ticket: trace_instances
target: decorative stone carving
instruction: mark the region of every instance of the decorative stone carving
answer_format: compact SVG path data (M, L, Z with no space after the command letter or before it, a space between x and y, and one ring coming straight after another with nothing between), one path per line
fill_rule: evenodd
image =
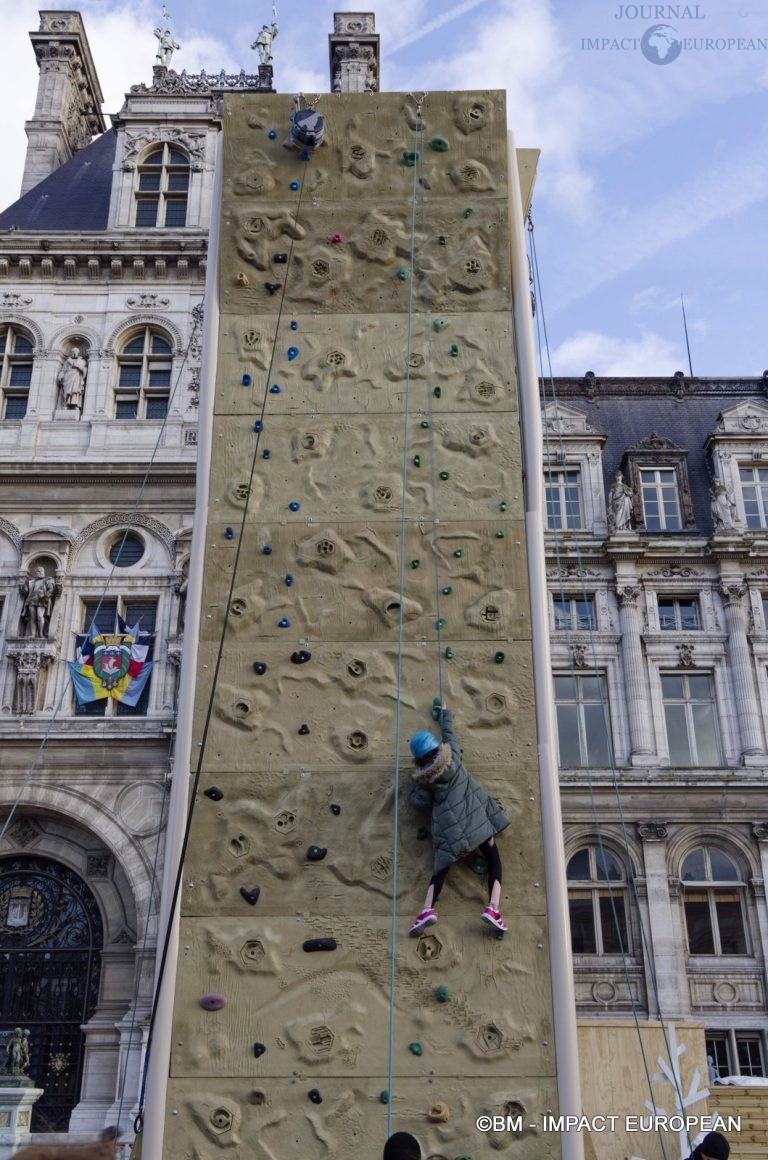
M43 832L40 827L32 818L23 818L15 823L8 832L8 836L15 845L23 849L39 838Z
M637 823L637 832L639 837L644 841L665 841L668 835L668 828L666 823L654 822L649 822L645 823Z
M675 578L683 578L698 577L704 574L700 571L688 566L684 566L677 563L671 563L662 567L648 572L648 576L652 577Z
M587 371L582 381L582 385L584 393L588 399L593 400L599 392L600 384L593 371Z
M158 126L146 131L136 132L126 131L123 158L123 170L131 170L136 167L139 153L152 144L160 144L167 143L172 146L178 146L189 154L192 168L197 171L202 170L205 158L206 133L193 131L186 132L178 127L168 126ZM169 76L177 75L169 72Z
M173 535L167 526L153 518L142 514L135 514L130 517L116 514L104 516L93 522L81 530L74 543L72 549L74 553L91 537L108 528L132 525L143 527L152 532L158 537L167 549L173 559L175 555L175 543Z
M273 61L273 57L272 48L274 39L277 37L279 30L276 20L276 6L273 4L273 20L271 25L264 24L262 27L255 40L250 46L252 50L256 50L259 56L260 66L272 65Z
M188 74L184 69L180 74L171 69L156 67L152 85L148 86L143 83L131 86L130 93L135 94L159 93L166 95L188 95L211 96L215 93L229 91L255 91L268 92L272 91L272 76L263 74L247 74L242 70L236 74L229 74L223 69L218 73L208 74L204 69L198 74Z
M30 1044L29 1039L31 1031L17 1027L11 1030L0 1031L0 1059L2 1075L14 1077L14 1081L21 1079L29 1081L29 1086L35 1085L28 1075L28 1071L30 1064Z
M85 385L88 371L88 366L86 358L81 352L81 347L73 346L65 360L57 377L57 383L61 390L63 401L66 407L80 412L83 405Z
M156 57L157 64L163 68L167 69L170 64L174 51L180 49L180 44L176 42L171 33L170 28L156 28L153 33L159 42Z
M768 842L768 822L755 822L752 826L752 832L756 841L761 842Z
M140 309L166 309L170 304L170 298L153 293L139 293L141 294L129 296L126 300L126 305L130 308L135 310Z
M19 555L21 555L23 548L23 544L21 535L17 527L4 518L0 516L0 533L4 534L11 542Z
M184 432L184 446L197 446L197 429L189 429Z
M619 532L629 530L631 526L633 491L624 480L622 472L619 468L615 473L609 494L608 515L608 527L610 532Z
M36 566L33 578L26 577L22 579L19 590L24 600L20 617L28 637L48 638L54 600L61 588L54 579L46 575L45 569L41 566Z
M574 668L583 669L588 667L587 656L587 645L583 643L574 643L572 646L572 660Z
M634 606L641 593L642 589L638 586L630 584L617 586L616 592L619 601L620 607L625 607L630 605Z
M192 325L189 341L189 357L196 360L200 359L202 351L202 331L204 320L204 303L200 302L191 311Z
M680 644L675 647L678 653L678 662L677 667L682 668L690 668L695 664L694 655L694 646L690 644Z
M712 483L710 489L710 502L712 519L715 531L732 531L736 525L736 505L732 495L723 483L716 479Z
M190 380L187 388L192 395L190 402L190 406L199 407L200 382L201 367L194 367L190 369Z
M47 668L56 655L56 648L54 644L41 640L22 639L17 641L9 641L6 657L15 665L17 672L13 703L13 712L20 715L31 715L36 710L40 672Z
M588 577L596 577L600 575L598 571L581 566L577 561L567 561L558 566L547 571L548 578L561 579L582 579Z
M18 293L9 292L0 293L0 306L6 309L19 309L30 306L33 301L32 297L22 295Z
M720 585L719 590L724 603L727 607L734 604L740 604L743 597L746 593L747 589L743 583L723 580Z

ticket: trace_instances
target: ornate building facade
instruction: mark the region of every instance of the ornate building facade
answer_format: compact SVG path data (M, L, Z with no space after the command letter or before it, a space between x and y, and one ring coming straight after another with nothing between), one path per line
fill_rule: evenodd
M768 925L764 886L768 872L768 828L765 811L768 764L768 479L768 407L765 379L598 379L593 374L543 384L552 655L577 1006L580 1015L703 1023L708 1054L720 1075L766 1076Z

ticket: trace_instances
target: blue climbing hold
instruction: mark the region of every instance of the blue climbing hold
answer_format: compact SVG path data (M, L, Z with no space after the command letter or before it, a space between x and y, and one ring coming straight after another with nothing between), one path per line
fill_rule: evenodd
M296 512L300 510L301 505L298 501L293 501L288 504L289 508L292 512Z
M290 184L290 189L293 191L298 191L300 188L300 183L297 181L292 181Z
M253 431L259 433L263 431L264 424L262 420L256 420L253 427Z
M266 460L270 459L271 455L271 453L270 449L264 449L262 453L262 457L265 461Z
M252 382L252 378L250 374L244 373L241 381L243 386L251 386Z
M296 320L292 320L290 324L290 328L292 331L296 331L299 329L299 325L297 321Z
M235 533L232 527L225 527L224 535L225 539L232 541L235 537Z
M292 574L287 574L284 581L287 587L291 587L294 582L294 578Z
M262 554L267 555L272 554L273 548L269 545L265 545L262 549Z
M282 618L278 623L278 627L283 628L281 629L286 629L291 627L291 621L287 618Z
M287 353L287 355L290 362L296 359L300 353L299 348L295 347L290 347Z
M275 384L270 387L270 393L277 394L281 393L281 389L279 385Z
M277 138L277 134L276 130L273 129L268 132L268 136L270 140L274 140Z
M300 155L300 159L305 162L309 161L311 156L310 152L307 150L303 150Z

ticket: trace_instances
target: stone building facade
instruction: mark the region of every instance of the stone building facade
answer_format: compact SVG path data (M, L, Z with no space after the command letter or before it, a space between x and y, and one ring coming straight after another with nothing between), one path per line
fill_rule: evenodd
M579 1014L704 1023L708 1052L720 1074L765 1075L768 1058L766 1003L768 928L764 886L768 864L765 786L768 773L768 521L768 404L765 379L599 379L591 375L543 384L551 634L576 993Z

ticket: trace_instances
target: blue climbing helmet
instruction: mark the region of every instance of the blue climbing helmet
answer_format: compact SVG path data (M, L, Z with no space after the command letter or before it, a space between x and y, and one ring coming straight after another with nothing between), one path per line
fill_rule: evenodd
M409 744L411 753L414 759L421 758L438 749L440 745L439 741L429 731L421 731L414 735L410 740Z

